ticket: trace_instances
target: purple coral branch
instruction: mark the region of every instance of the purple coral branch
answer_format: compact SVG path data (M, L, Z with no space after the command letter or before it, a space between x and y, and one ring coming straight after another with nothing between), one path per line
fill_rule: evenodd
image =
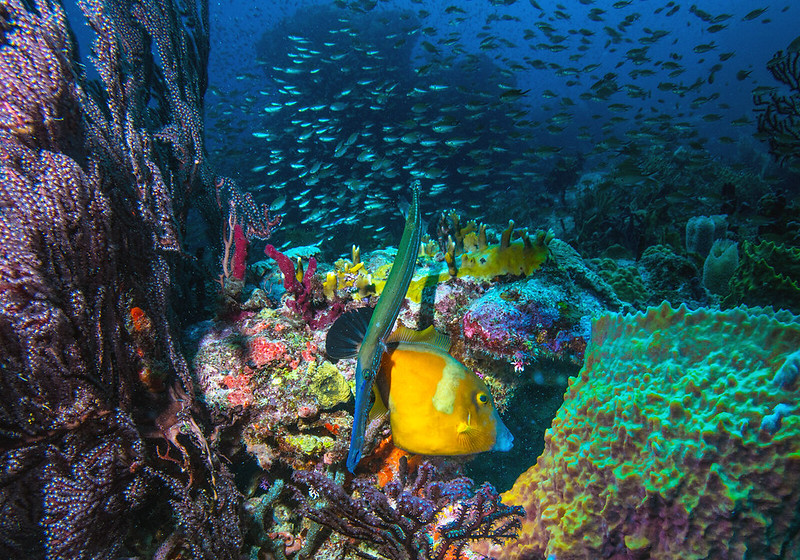
M504 505L498 492L488 482L473 492L474 483L470 479L462 477L447 481L435 481L435 467L426 461L420 466L414 479L410 481L407 474L407 463L402 460L398 479L390 482L381 490L368 479L357 479L353 481L354 496L349 495L342 487L323 473L316 471L296 471L293 476L295 497L299 502L304 516L341 534L374 545L382 555L393 560L442 560L448 557L458 558L471 541L487 540L500 544L504 541L515 538L524 515L523 507ZM322 499L317 503L312 503L301 489L307 492L312 490Z

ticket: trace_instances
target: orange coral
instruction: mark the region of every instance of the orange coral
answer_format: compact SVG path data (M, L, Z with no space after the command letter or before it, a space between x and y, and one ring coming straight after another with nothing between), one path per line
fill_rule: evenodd
M149 332L152 328L152 323L146 313L142 308L134 306L130 309L129 314L133 331L137 333L142 333Z
M397 476L400 459L405 456L407 460L409 474L413 473L422 460L418 455L411 454L395 446L394 446L391 435L381 441L381 442L375 450L366 460L367 469L375 473L377 477L377 483L379 487L383 487Z

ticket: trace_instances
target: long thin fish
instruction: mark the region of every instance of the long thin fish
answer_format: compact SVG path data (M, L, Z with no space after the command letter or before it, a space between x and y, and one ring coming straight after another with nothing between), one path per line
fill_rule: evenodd
M368 415L368 408L372 386L386 348L385 340L391 331L396 320L412 279L420 246L422 230L419 206L419 181L412 183L412 198L398 251L382 293L374 310L357 357L354 420L346 466L352 473L361 458Z

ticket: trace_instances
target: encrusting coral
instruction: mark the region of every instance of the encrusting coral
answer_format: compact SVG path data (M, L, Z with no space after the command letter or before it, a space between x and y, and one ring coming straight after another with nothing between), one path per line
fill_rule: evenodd
M667 303L635 315L608 314L595 321L583 369L571 382L563 404L545 437L545 451L503 496L504 502L525 506L527 514L518 542L484 551L504 559L555 557L559 560L607 558L628 559L785 558L799 550L796 505L800 496L800 417L797 413L800 328L797 317L786 311L738 308L727 311L673 309Z

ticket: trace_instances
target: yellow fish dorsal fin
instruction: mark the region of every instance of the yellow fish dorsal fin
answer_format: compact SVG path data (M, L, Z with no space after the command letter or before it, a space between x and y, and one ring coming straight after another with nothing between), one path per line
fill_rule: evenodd
M368 422L370 422L376 418L388 414L388 409L382 399L379 391L377 385L373 385L373 391L375 398L373 405L369 412L368 417Z
M432 325L423 330L419 331L407 328L403 326L399 326L386 340L387 344L392 343L425 344L433 346L442 350L449 353L450 345L450 339L447 335L437 332Z

